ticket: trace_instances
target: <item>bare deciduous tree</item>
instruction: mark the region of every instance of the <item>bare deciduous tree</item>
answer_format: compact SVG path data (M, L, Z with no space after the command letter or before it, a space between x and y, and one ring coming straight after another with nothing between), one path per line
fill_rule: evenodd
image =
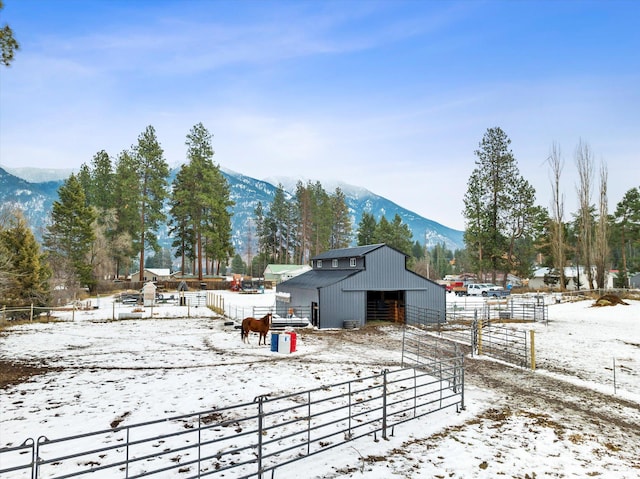
M577 191L579 203L578 220L578 257L583 266L587 276L587 289L593 288L592 260L593 252L593 221L591 199L591 191L593 175L593 158L591 150L588 144L584 143L580 139L575 155L575 160L579 178L579 183L577 187Z
M602 162L600 172L600 185L599 208L599 216L595 231L595 250L594 252L595 260L597 288L604 289L607 270L607 266L609 255L609 234L607 188L608 173L606 165Z
M564 196L561 192L560 185L561 174L564 166L564 161L561 154L560 146L554 142L551 148L550 156L547 160L551 169L552 199L551 210L552 213L551 218L552 222L550 230L551 235L550 242L554 268L558 271L559 279L560 289L564 290L566 282L565 280L564 269L566 261L566 250L564 232Z

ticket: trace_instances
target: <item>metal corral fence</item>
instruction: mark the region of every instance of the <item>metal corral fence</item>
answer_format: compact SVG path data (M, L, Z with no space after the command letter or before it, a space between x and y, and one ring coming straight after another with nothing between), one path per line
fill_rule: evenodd
M29 438L18 446L0 449L0 476L4 478L57 479L85 476L119 478L163 477L196 478L210 476L244 478L274 476L279 467L366 436L387 438L389 434L393 435L395 426L450 407L464 408L464 379L461 357L430 362L428 373L418 368L408 368L383 372L367 377L277 397L259 396L252 402L185 415L56 439L41 436L36 439Z
M535 369L535 338L533 330L525 330L494 323L489 320L474 320L469 322L463 321L453 324L442 325L428 330L428 334L457 343L469 346L472 354L485 355L519 366Z
M446 315L447 321L474 320L478 319L499 320L515 320L548 322L548 305L546 304L543 296L521 296L517 295L504 300L486 299L481 303L461 301L452 302L447 304Z
M311 321L311 306L299 306L276 302L275 306L248 306L228 305L224 307L224 316L235 321L240 321L247 317L261 318L268 313L276 314L283 318L305 318Z
M455 358L462 356L463 354L459 346L456 342L450 341L448 337L433 335L430 330L412 326L405 326L403 329L402 352L402 365L406 366L419 367L424 364L429 364L435 360Z
M405 325L420 326L426 327L431 325L444 323L446 318L443 315L441 311L432 309L420 308L413 306L405 306Z

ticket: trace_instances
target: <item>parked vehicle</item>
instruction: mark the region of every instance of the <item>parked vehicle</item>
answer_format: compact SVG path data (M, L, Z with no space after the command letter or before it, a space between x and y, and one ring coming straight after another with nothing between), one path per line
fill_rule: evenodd
M500 286L488 283L480 283L476 284L471 284L467 285L466 295L471 296L496 297L506 296L510 294L510 290L505 290Z
M463 281L453 281L451 282L450 282L445 285L445 289L447 293L456 293L459 291L464 291L466 294L466 288Z
M501 287L498 288L500 289L492 289L488 291L487 292L486 296L489 297L493 297L495 298L509 296L511 292L510 289L505 289Z

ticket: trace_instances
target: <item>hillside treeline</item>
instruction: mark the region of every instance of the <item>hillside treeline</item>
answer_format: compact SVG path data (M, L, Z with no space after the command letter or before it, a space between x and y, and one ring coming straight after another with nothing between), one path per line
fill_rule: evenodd
M582 266L588 278L582 287L603 287L608 270L619 269L617 287L628 286L628 271L640 271L640 186L627 191L612 215L608 215L606 167L601 164L596 202L592 202L594 175L593 155L587 145L580 143L574 157L579 174L579 209L567 218L561 186L561 175L564 164L558 145L553 145L548 161L553 190L552 203L548 209L535 204L535 190L520 173L507 136L500 128L488 129L475 153L477 160L464 197L465 251L449 251L442 244L428 250L412 237L412 233L397 214L392 220L365 212L355 228L342 191L326 192L319 182L297 183L295 194L288 194L280 184L270 204L257 203L252 220L241 234L246 238L244 251L235 251L232 244L230 188L218 165L213 162L212 134L199 122L186 136L186 159L170 182L170 170L153 127L148 126L133 146L112 157L103 149L60 186L41 245L37 242L20 211L5 205L0 218L0 291L3 305L49 304L54 292L70 293L84 287L94 292L99 282L128 276L147 267L168 268L199 279L231 272L260 277L267 264L308 264L312 256L327 250L354 245L385 243L407 254L409 268L434 280L449 274L470 273L485 280L506 282L509 274L528 279L535 265L549 266L550 272L544 280L552 287L566 287L565 266ZM172 241L170 250L159 246L158 230L166 226Z
M213 162L212 136L202 124L196 124L186 136L186 160L170 181L170 170L154 128L148 126L133 146L113 157L101 149L92 159L64 181L53 204L47 226L42 236L42 244L38 244L20 211L9 207L4 208L0 229L0 273L3 279L4 302L7 306L28 304L47 305L55 291L57 296L71 295L84 287L94 293L99 282L128 277L135 281L143 280L134 273L144 271L145 267L171 268L198 279L226 273L230 264L234 272L260 276L268 263L307 264L312 256L328 249L345 247L353 244L355 234L344 195L339 188L329 195L319 183L298 184L294 195L290 195L279 185L270 205L257 204L252 222L242 234L246 237L246 251L235 252L232 243L231 218L233 205L228 184L218 165ZM415 245L411 240L411 232L398 216L391 222L365 215L361 233L357 234L359 243L385 242L411 255ZM171 249L161 248L157 235L161 227L167 229L171 240Z

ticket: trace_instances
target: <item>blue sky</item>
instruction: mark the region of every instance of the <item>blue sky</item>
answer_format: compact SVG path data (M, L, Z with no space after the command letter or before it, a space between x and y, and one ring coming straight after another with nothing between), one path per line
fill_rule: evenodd
M223 167L261 179L292 177L330 184L337 181L364 187L428 218L457 229L464 229L463 198L475 159L474 152L488 128L499 126L507 133L521 173L536 187L538 204L548 207L551 195L547 158L553 143L559 145L565 164L562 177L567 216L575 210L577 177L573 153L581 140L591 148L595 162L593 202L597 201L600 163L607 164L609 209L613 209L626 191L640 183L640 1L607 1L234 1L5 0L0 24L9 23L22 47L10 68L0 67L0 164L11 167L78 168L102 148L114 157L135 143L148 124L155 127L169 165L176 166L185 160L185 137L192 126L201 121L213 135L214 161Z

